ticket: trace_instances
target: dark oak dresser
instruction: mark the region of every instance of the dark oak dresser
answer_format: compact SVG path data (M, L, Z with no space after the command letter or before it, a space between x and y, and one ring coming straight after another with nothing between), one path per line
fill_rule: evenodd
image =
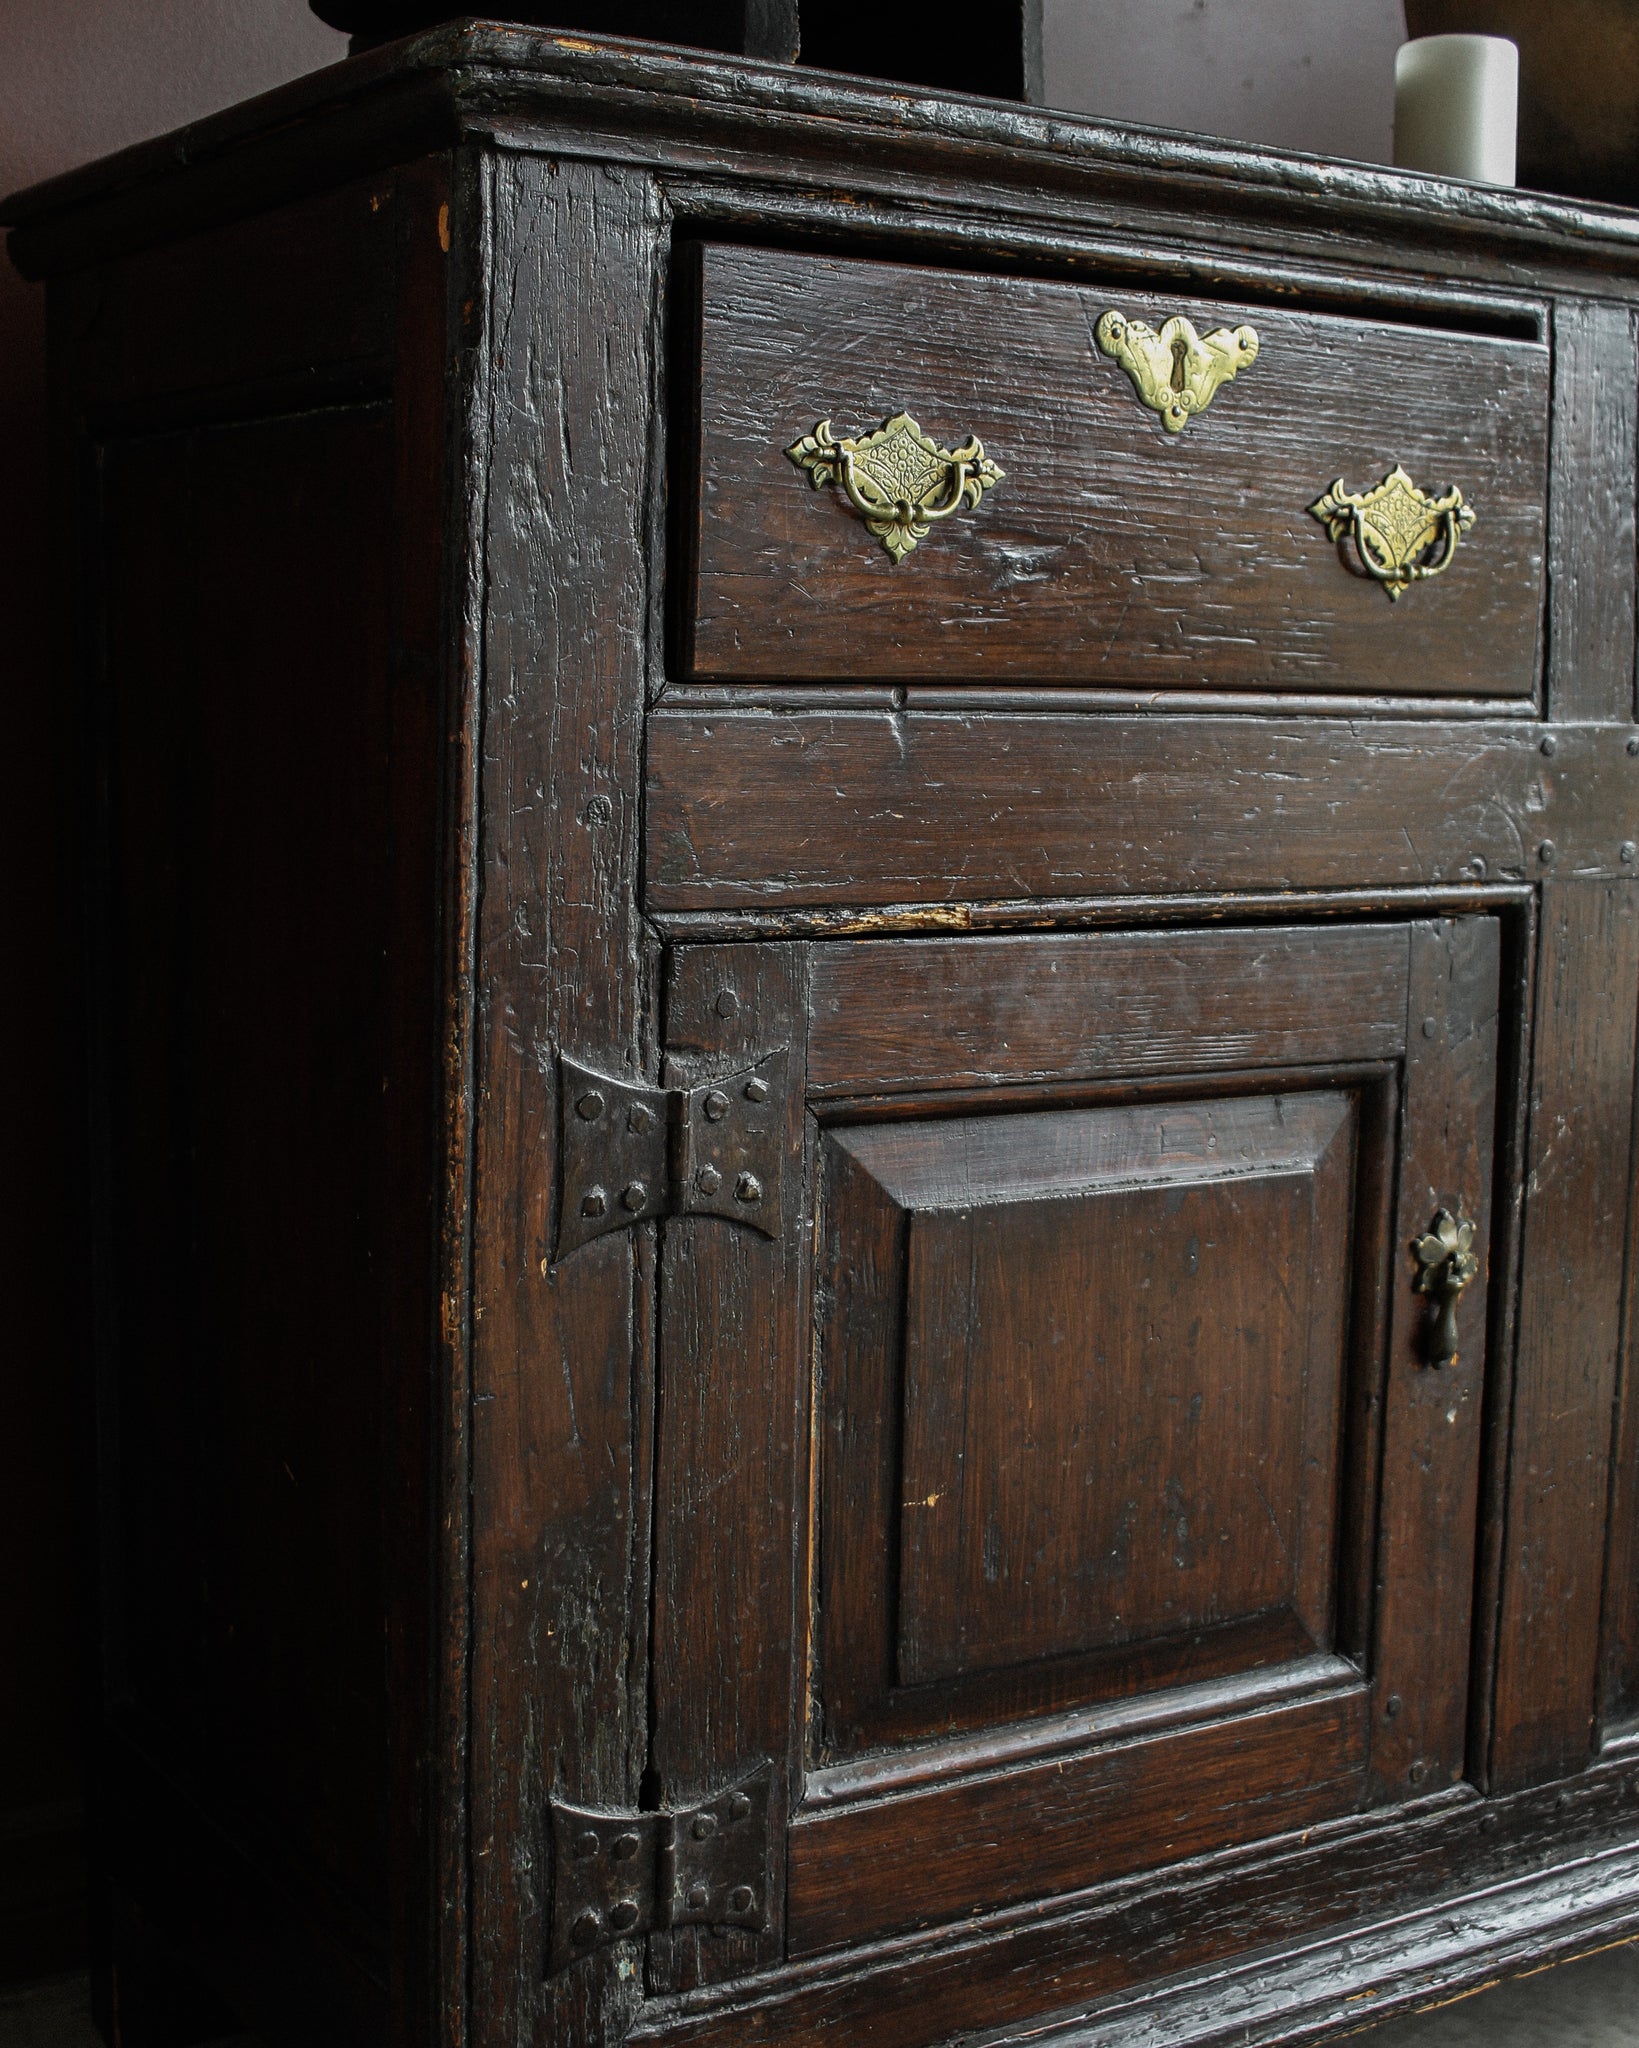
M900 2048L1305 2042L1639 1930L1639 1404L1632 1384L1639 760L1635 665L1639 215L570 34L463 25L411 39L12 202L14 258L50 284L69 724L90 993L85 1328L100 1386L105 2007L125 2048L180 2048L236 2014L274 2048Z

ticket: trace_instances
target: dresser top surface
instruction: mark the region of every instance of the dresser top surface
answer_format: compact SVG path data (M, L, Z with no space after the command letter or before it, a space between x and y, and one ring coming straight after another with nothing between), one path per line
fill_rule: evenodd
M1190 215L1269 237L1343 234L1358 250L1416 251L1420 268L1450 261L1471 276L1518 282L1539 265L1639 278L1639 211L1103 121L1094 117L607 37L465 19L343 61L213 116L10 196L0 206L14 260L27 275L46 276L190 230L206 214L222 217L464 140L663 163L672 169L829 179L847 190L882 195L912 189L987 211L1056 208L1116 212L1128 227Z

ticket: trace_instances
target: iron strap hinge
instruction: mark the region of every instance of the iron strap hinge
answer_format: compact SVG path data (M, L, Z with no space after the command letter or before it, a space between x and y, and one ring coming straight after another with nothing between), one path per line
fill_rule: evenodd
M708 1801L680 1810L652 1812L584 1808L553 1800L550 1807L553 1863L553 1892L549 1973L555 1973L594 1949L614 1941L685 1926L766 1931L768 1924L768 1827L773 1766L769 1765Z
M657 1089L601 1074L559 1055L561 1196L555 1254L558 1260L602 1234L661 1216L710 1214L746 1225L770 1237L779 1236L786 1138L787 1049L781 1048L750 1066L686 1089Z

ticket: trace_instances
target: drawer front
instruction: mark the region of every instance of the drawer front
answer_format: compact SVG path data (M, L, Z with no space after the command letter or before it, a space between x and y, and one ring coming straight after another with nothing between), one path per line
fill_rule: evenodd
M716 245L698 250L699 418L684 602L684 667L700 680L1034 682L1146 691L1217 690L1360 696L1524 697L1534 689L1543 577L1549 393L1548 351L1542 344L1339 316ZM861 440L906 414L926 437L851 451L848 474L828 441ZM1409 482L1358 508L1398 468ZM1193 352L1172 316L1186 316L1203 348ZM1141 396L1146 353L1161 375ZM1215 355L1235 371L1211 388ZM1314 510L1340 480L1345 501ZM1395 564L1438 572L1406 580ZM1134 341L1135 322L1161 338Z

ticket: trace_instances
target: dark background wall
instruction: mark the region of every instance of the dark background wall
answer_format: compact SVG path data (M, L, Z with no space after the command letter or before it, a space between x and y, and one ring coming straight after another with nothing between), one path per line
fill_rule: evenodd
M83 1948L83 1672L86 1647L87 1422L72 1339L84 1280L67 1219L67 1165L79 1138L79 1101L71 1056L74 955L62 929L59 763L53 758L42 293L0 262L0 845L0 1066L6 1107L0 1153L0 1375L0 1981L47 1974L72 1965ZM212 111L345 54L345 38L319 24L302 0L0 0L0 192L9 191Z
M0 263L0 702L0 1064L6 1109L0 1171L0 1830L0 1982L70 1968L83 1947L83 1709L89 1637L86 1583L89 1423L74 1360L84 1272L68 1216L68 1166L80 1143L80 1103L72 1055L75 958L63 916L60 764L54 759L49 650L53 631L47 551L43 294ZM1086 111L1339 154L1388 155L1393 50L1404 34L1397 0L1045 0L1044 45L1050 99ZM345 41L315 21L303 0L0 0L0 193L185 122L342 56ZM575 0L562 0L565 25L576 25Z

